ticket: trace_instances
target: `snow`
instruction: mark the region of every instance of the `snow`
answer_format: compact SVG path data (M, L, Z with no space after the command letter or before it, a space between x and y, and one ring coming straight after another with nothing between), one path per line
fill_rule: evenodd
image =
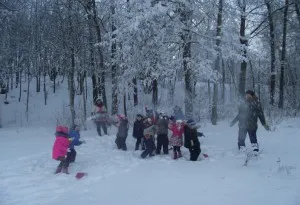
M206 138L200 138L201 142L202 153L209 154L208 158L201 157L197 162L188 162L189 154L188 149L182 148L183 158L174 161L170 154L144 159L140 158L141 151L134 151L135 140L131 137L131 129L127 140L128 152L117 150L114 144L116 129L111 127L107 136L99 137L93 124L89 122L87 131L81 131L81 136L87 143L76 148L77 152L76 162L69 167L70 175L61 174L53 175L58 162L51 159L56 119L62 108L67 110L67 90L65 85L61 84L56 94L49 93L48 106L43 106L43 93L37 94L31 90L29 123L25 123L24 110L26 97L21 103L17 102L17 90L8 96L9 105L2 105L3 126L0 130L0 205L80 205L84 204L93 205L105 204L110 205L128 204L133 205L146 205L150 204L167 205L197 205L201 204L208 205L300 205L300 160L298 152L300 143L300 119L294 118L284 120L281 124L276 125L276 131L266 132L260 124L258 131L258 138L262 152L258 158L250 160L247 166L243 166L246 154L237 152L237 126L229 128L229 122L225 121L219 122L218 126L213 126L203 120L199 131L205 134ZM75 174L80 171L89 173L83 179L75 180ZM182 104L182 93L179 92L174 104ZM143 103L151 102L151 99L144 98ZM175 89L183 89L178 85ZM78 104L80 96L76 96Z
M60 174L55 176L53 173L58 163L51 159L51 151L54 139L53 133L54 127L24 128L15 129L5 128L0 130L0 135L2 139L1 146L0 165L1 169L0 176L0 204L7 205L33 205L37 204L50 205L58 204L71 205L87 204L91 205L102 204L160 204L202 204L209 205L226 204L230 205L249 204L264 205L268 204L277 205L288 204L295 205L300 203L299 156L297 152L300 141L299 136L299 119L291 119L278 126L277 132L266 132L260 127L258 134L260 146L263 150L259 158L251 160L247 167L243 166L245 155L237 152L236 147L236 141L237 127L230 128L227 122L222 122L215 127L208 125L200 129L208 136L201 139L203 153L207 153L209 158L202 158L195 162L188 161L189 151L183 148L184 159L172 160L170 156L156 156L144 160L139 157L141 151L134 151L134 139L129 135L127 142L129 151L125 152L117 150L114 144L114 129L109 130L109 136L98 137L95 130L82 131L81 136L88 142L77 149L77 158L75 163L70 166L70 175ZM87 172L89 175L77 181L74 177L77 171ZM281 162L279 168L278 157Z

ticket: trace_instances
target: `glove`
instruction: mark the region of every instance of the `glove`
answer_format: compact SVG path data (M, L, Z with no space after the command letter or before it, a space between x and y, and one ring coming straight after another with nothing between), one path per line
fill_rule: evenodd
M269 125L265 124L263 125L266 130L269 131L270 129Z

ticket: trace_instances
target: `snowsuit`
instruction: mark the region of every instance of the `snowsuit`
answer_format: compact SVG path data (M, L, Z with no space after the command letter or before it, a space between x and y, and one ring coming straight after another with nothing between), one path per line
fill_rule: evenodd
M198 137L197 127L188 125L185 125L184 130L184 147L188 148L190 153L190 161L197 161L198 158L201 152L200 143Z
M260 103L256 96L251 100L247 100L239 106L237 115L231 123L231 125L234 125L238 120L239 124L238 145L238 147L245 146L245 141L247 133L248 133L250 140L251 144L253 145L257 144L257 136L256 134L258 127L257 123L258 119L258 117L262 124L263 125L267 124L266 123L265 117Z
M66 157L68 148L70 144L70 141L68 137L68 128L63 126L57 126L55 135L56 137L53 147L52 154L52 158L61 162L59 164L55 173L58 173L62 171L63 169L63 172L68 174L68 170L69 162Z
M142 152L141 156L142 158L146 158L149 154L150 157L153 156L153 152L155 149L154 137L156 130L156 129L155 125L148 123L145 124L144 133L144 141L146 148L146 150Z
M127 119L123 119L121 118L119 122L118 128L118 132L117 133L115 142L117 145L118 149L121 149L125 151L127 150L126 141L128 134L129 127L128 122L128 120Z
M173 146L174 159L178 159L177 158L182 156L180 148L183 144L183 135L182 137L184 130L184 126L180 124L179 125L175 123L171 123L170 125L169 123L169 128L173 133L170 139L170 145Z
M100 104L96 104L95 108L95 112L94 112L96 116L95 121L95 123L97 127L97 132L100 137L101 135L101 126L103 130L105 135L107 135L107 126L108 116L107 111L105 107L101 102Z
M161 150L162 146L164 154L168 154L168 146L169 142L168 135L168 123L169 123L167 119L165 118L159 118L156 125L157 135L157 145L156 154L160 154Z
M133 137L137 139L135 147L135 150L138 150L141 143L142 145L142 149L144 150L145 149L144 142L143 145L142 143L142 139L144 135L143 136L144 128L144 124L142 120L137 120L134 122L133 131Z
M76 151L74 148L74 146L78 146L82 144L82 141L80 141L80 135L79 131L73 130L72 129L69 133L69 138L73 139L72 140L69 146L69 150L71 151L68 151L67 156L68 161L71 163L75 162L77 152Z

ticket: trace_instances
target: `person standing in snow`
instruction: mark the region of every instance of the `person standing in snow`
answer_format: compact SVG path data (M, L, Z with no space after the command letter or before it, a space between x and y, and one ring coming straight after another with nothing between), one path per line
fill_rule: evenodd
M64 174L69 174L68 169L69 163L70 163L66 156L67 156L67 151L69 147L71 138L69 138L68 132L68 128L64 126L57 126L55 135L56 137L53 147L52 152L52 158L56 160L60 161L60 162L56 170L55 174L60 173L62 170Z
M80 130L78 125L74 125L70 131L69 134L69 138L73 139L72 140L69 146L69 150L67 154L67 160L71 163L75 162L76 157L77 153L74 147L76 146L80 146L81 144L85 143L85 140L80 141Z
M129 126L127 117L124 115L117 115L118 122L117 125L118 129L115 142L119 150L120 149L121 149L125 151L127 150L126 141L128 134Z
M142 138L145 136L143 135L144 129L143 116L140 114L139 113L136 117L136 119L133 126L133 132L132 136L138 141L136 141L135 150L139 150L139 146L142 145L142 150L146 150L145 149L144 143L142 143Z
M202 133L198 133L197 130L199 128L196 124L192 119L190 119L185 123L184 130L184 147L188 148L190 153L190 161L197 161L198 158L201 152L200 143L198 137L199 136L203 136L203 134Z
M95 103L95 109L93 114L95 115L95 120L94 120L97 127L97 132L99 136L102 136L101 131L101 126L103 130L105 135L107 135L107 126L108 116L107 111L104 104L103 103L101 99L97 99Z
M249 90L245 92L245 99L243 103L239 106L237 115L234 119L230 124L231 128L236 122L239 122L238 144L238 148L242 151L245 150L245 141L247 134L248 133L253 150L254 151L258 152L259 148L257 140L257 134L256 134L258 127L257 123L258 119L258 117L260 121L266 130L269 130L269 126L267 125L263 111L260 103L257 97L254 92L255 91Z
M153 153L155 150L154 136L156 132L156 128L151 119L152 118L148 118L145 120L144 131L144 141L146 148L146 150L141 154L141 158L145 158L149 155L151 157L155 155Z
M174 153L173 159L176 159L182 157L181 151L180 148L183 144L183 140L184 124L182 120L176 120L176 121L174 124L173 122L169 124L169 129L173 132L171 137L170 140L170 145L173 146L173 155Z
M160 154L162 146L163 148L163 152L164 154L168 154L169 153L168 148L169 143L168 134L168 125L169 123L168 116L162 113L160 113L159 116L159 118L156 123L157 137L157 145L156 154Z

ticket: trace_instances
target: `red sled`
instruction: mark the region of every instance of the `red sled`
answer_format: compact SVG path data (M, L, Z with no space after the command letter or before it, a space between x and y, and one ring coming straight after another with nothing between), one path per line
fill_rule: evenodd
M75 179L80 179L88 174L83 172L78 172L75 177L77 178Z

